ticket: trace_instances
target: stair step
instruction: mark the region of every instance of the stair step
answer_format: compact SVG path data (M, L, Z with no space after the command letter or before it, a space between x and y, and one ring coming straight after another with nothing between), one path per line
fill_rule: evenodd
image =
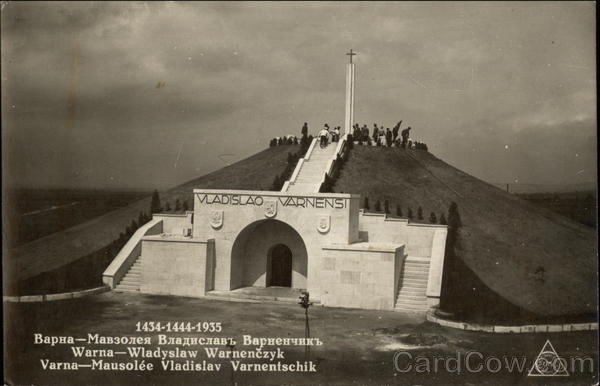
M426 312L428 309L428 307L415 307L417 308L409 307L395 307L394 310L400 312Z
M418 300L404 299L397 299L396 304L397 305L417 306L419 306L426 305L427 301L426 297Z
M398 302L394 307L396 309L400 309L427 310L428 306L426 302L423 302L415 304L402 303Z
M429 267L430 264L428 263L420 263L406 262L405 261L404 266L413 267Z
M409 273L414 273L421 274L425 273L425 274L429 272L429 269L413 268L406 268L406 266L403 270L403 272L404 274Z
M140 286L138 285L118 284L115 289L120 290L131 290L138 291L140 290Z
M430 263L430 259L426 258L407 258L405 261L405 263L424 264L428 264Z
M428 263L409 262L406 262L405 261L404 266L417 267L429 267L430 264Z
M405 293L399 293L396 299L397 300L420 301L424 300L427 298L426 293L417 294Z
M419 285L407 284L405 283L401 285L399 291L409 290L414 291L419 291L426 292L427 286L428 285Z
M427 299L427 295L425 291L409 292L411 291L405 291L403 292L399 292L397 298L396 296L396 301L404 299L416 300L420 300Z
M400 300L397 301L395 305L395 307L401 306L406 307L427 307L427 303L426 299L421 301L415 302L411 302Z
M420 288L408 287L403 287L399 290L398 294L416 295L420 295L425 296L426 294L426 288L424 287Z
M418 301L411 301L404 299L398 299L396 302L396 306L402 306L413 307L426 306L427 304L427 299L423 299Z
M125 276L119 283L120 284L126 284L139 285L141 281L140 278L133 278Z
M415 273L409 272L411 273L404 273L402 276L402 278L407 279L417 279L428 280L428 273L424 272L419 273Z
M419 278L405 277L401 277L400 282L402 284L416 284L420 285L422 284L427 285L428 283L428 277L424 275L422 275L424 276Z
M424 271L428 271L429 269L429 265L404 265L404 270L409 270Z

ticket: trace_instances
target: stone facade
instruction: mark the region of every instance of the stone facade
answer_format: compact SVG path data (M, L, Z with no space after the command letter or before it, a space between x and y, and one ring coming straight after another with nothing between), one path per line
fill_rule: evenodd
M213 241L202 241L189 238L177 237L146 236L142 240L142 281L140 290L142 293L175 295L195 297L204 296L206 292L213 289L214 255Z
M437 305L439 301L446 234L446 226L414 224L402 219L392 219L380 214L367 214L359 210L359 196L351 194L323 193L299 194L283 192L217 190L195 189L194 194L194 211L181 215L155 215L152 221L162 227L162 233L138 235L141 242L141 270L140 289L141 293L202 297L214 290L220 292L246 287L268 287L282 267L275 267L273 251L277 245L283 245L289 252L290 287L309 291L312 299L326 306L350 307L383 310L420 310ZM130 262L136 259L120 258Z

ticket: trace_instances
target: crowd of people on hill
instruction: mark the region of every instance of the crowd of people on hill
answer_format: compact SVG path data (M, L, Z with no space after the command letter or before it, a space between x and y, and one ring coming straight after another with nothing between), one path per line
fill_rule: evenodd
M428 150L426 144L421 142L416 141L410 138L410 132L412 128L408 127L400 132L401 120L391 129L389 127L385 128L374 123L372 133L365 123L362 127L358 124L354 124L352 134L354 140L361 144L365 143L368 145L385 146L389 147L393 146L411 149L424 150Z
M375 122L371 131L366 124L354 124L351 133L354 142L360 145L374 146L399 147L406 149L428 150L427 145L423 143L410 138L411 127L400 130L402 119L392 129L379 126ZM326 122L317 135L321 147L325 147L331 142L338 142L341 135L341 127L337 126L332 129ZM288 144L298 144L299 140L297 136L293 135L273 138L270 143L270 146L274 146ZM302 128L302 136L307 135L308 131L308 124L305 122Z
M336 126L332 130L326 122L323 128L318 134L320 141L320 147L326 147L329 141L334 142L338 142L340 137L340 132L341 126ZM305 122L302 130L308 129L307 123Z

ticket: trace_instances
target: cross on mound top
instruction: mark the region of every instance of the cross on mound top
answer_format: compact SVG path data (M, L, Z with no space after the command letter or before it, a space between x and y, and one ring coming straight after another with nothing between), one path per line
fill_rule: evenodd
M357 55L357 53L353 52L352 48L349 53L346 53L346 56L347 54L350 58L350 63L352 63L352 60L353 56Z

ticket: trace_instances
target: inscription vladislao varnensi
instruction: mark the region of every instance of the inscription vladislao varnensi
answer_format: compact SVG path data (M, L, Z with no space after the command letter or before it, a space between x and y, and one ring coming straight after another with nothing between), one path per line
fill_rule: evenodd
M200 193L196 194L199 204L208 205L213 205L218 204L222 205L243 206L262 206L271 200L275 200L280 205L284 207L312 208L323 209L331 208L332 209L343 209L347 207L348 198L332 197L296 196L286 196L276 197L266 196L266 198L261 195L217 193L218 194L204 194Z

